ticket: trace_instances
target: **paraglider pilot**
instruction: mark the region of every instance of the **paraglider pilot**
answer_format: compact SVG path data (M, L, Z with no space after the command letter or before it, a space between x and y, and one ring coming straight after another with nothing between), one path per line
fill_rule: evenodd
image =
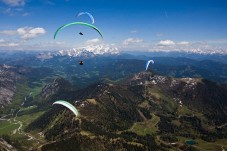
M83 65L83 61L80 61L79 64L82 65Z

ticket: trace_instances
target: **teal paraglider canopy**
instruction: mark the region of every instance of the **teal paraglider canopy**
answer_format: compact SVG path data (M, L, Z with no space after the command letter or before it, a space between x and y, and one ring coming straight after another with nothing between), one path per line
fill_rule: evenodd
M100 30L96 27L94 25L82 22L71 22L73 23L69 23L62 26L58 28L54 34L54 40L58 34L61 30L65 28L73 25L77 25L86 26L92 28L99 33L99 34L102 38L103 40L103 36Z

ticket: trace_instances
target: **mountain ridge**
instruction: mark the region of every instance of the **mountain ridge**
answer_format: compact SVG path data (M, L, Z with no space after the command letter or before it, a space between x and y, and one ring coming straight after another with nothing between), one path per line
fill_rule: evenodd
M42 127L45 137L49 140L56 141L51 145L43 146L43 148L57 148L53 146L59 146L66 137L68 141L73 142L72 138L81 140L94 138L99 139L101 134L105 139L106 143L110 142L110 138L115 138L120 137L123 142L128 142L130 134L140 138L140 130L134 130L135 123L145 123L156 118L160 118L157 124L154 132L144 134L152 134L151 138L156 139L157 135L164 137L165 133L170 133L185 137L192 136L207 140L210 139L216 139L224 136L224 128L219 129L219 133L214 129L227 122L226 112L227 101L227 88L200 78L174 78L157 75L149 71L147 72L140 72L128 78L123 82L111 83L98 83L87 87L82 90L75 91L78 95L68 101L75 105L82 117L75 119L67 109L54 107L28 127L28 131L36 130L38 123L42 123L47 126ZM208 96L204 95L220 90L218 89L223 89L219 94ZM132 142L141 144L148 149L144 142L136 139ZM52 118L57 118L58 120L45 121L45 117ZM186 123L191 127L187 130L185 129ZM54 121L54 127L48 127ZM180 122L181 125L175 124L175 122ZM65 117L59 119L58 116ZM190 134L188 130L194 132ZM97 141L102 144L102 140ZM152 145L156 146L155 141ZM78 125L73 128L72 125ZM136 146L130 146L135 149ZM57 110L64 109L60 112ZM141 137L142 140L147 138ZM87 148L83 145L83 149ZM209 86L210 90L206 88ZM195 105L193 101L197 103ZM185 145L179 145L182 147Z

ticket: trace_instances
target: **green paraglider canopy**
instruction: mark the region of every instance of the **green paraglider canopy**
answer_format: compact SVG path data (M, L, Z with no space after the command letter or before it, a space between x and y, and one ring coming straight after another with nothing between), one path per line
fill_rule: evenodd
M57 29L54 35L54 39L55 39L59 32L63 29L69 26L75 25L79 25L86 26L92 28L97 31L102 38L103 40L103 37L101 31L96 27L94 25L82 22L71 22L73 23L66 24L62 26Z

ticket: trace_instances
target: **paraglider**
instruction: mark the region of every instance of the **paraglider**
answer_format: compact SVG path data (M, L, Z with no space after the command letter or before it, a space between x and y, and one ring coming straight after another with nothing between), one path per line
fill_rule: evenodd
M83 35L83 33L81 32L78 34Z
M101 31L96 27L94 25L82 22L71 22L73 23L69 23L62 26L57 29L54 35L54 39L55 39L59 32L63 29L69 26L75 25L79 25L86 26L92 28L97 31L102 38L103 40L103 37Z
M145 66L146 71L147 70L149 66L150 63L154 64L154 61L153 60L149 60L149 62L148 60Z
M90 13L86 12L81 12L76 16L78 17L85 14L89 16L92 22L93 25L94 23L94 18Z
M79 64L82 65L83 65L83 61L80 61Z
M76 118L79 114L79 113L75 107L71 104L70 103L63 100L57 100L59 101L55 101L52 105L53 105L57 104L62 105L66 107L73 112L76 116Z

